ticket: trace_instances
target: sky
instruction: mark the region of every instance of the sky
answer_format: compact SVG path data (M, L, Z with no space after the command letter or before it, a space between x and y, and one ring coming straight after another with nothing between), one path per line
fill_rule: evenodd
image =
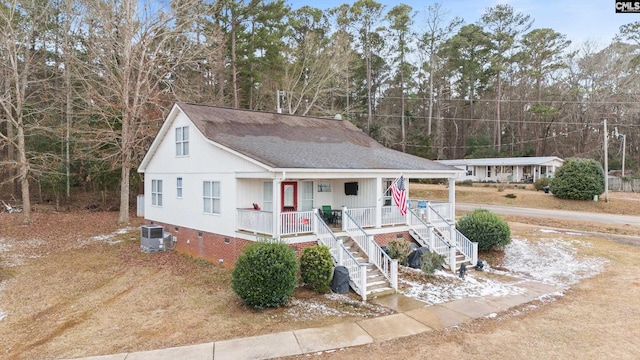
M513 0L509 1L487 0L440 0L441 8L448 13L449 17L458 16L464 19L465 24L476 23L487 8L500 4L509 4L517 11L530 16L534 21L532 29L537 28L550 28L566 36L574 45L578 46L588 41L598 48L606 47L618 32L620 26L629 23L640 21L640 14L615 14L614 1L610 0ZM428 6L436 2L432 0L376 0L385 6L385 12L402 3L411 6L417 13L415 20L417 31L421 30L420 24L426 16ZM287 0L294 10L305 5L325 9L332 8L345 3L352 4L357 0L325 0L321 2L310 0Z

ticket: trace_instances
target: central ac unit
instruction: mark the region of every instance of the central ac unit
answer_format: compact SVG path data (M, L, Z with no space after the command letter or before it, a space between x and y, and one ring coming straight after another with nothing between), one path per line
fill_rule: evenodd
M171 249L172 241L172 237L170 232L164 232L163 226L153 225L142 225L141 228L141 249L146 252L154 252L163 251Z

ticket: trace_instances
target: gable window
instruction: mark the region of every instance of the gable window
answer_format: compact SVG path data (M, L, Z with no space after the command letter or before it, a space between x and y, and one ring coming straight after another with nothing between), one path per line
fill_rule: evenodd
M189 155L189 129L188 125L183 127L177 127L175 136L176 146L176 156L185 156Z
M209 214L220 214L220 181L203 181L203 209L204 213Z
M152 180L152 187L151 191L152 203L153 206L162 206L162 180Z
M176 180L176 192L177 198L182 198L183 196L183 190L182 177L178 177Z

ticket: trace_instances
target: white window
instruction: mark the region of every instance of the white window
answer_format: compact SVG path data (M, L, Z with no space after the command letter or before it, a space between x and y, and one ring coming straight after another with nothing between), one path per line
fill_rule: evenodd
M300 209L298 210L305 211L309 211L313 209L314 201L313 181L300 181Z
M177 127L175 135L176 145L176 156L185 156L189 155L189 129L188 125L183 127Z
M204 213L211 214L220 214L220 201L221 203L220 194L220 181L203 181L203 209Z
M182 177L178 177L176 180L176 192L177 198L182 198L183 196L183 190Z
M266 181L268 182L263 182L263 203L262 210L264 211L273 212L273 182L271 181Z
M153 206L162 206L162 180L152 180L152 187L151 191L152 203Z
M383 180L383 186L384 186L386 190L382 198L383 202L383 206L391 206L392 204L392 196L390 188L393 183L394 180Z

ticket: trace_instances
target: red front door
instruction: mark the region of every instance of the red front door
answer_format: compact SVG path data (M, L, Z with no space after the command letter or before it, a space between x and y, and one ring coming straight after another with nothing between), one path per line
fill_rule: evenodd
M281 182L281 202L282 206L281 211L297 211L297 182Z

